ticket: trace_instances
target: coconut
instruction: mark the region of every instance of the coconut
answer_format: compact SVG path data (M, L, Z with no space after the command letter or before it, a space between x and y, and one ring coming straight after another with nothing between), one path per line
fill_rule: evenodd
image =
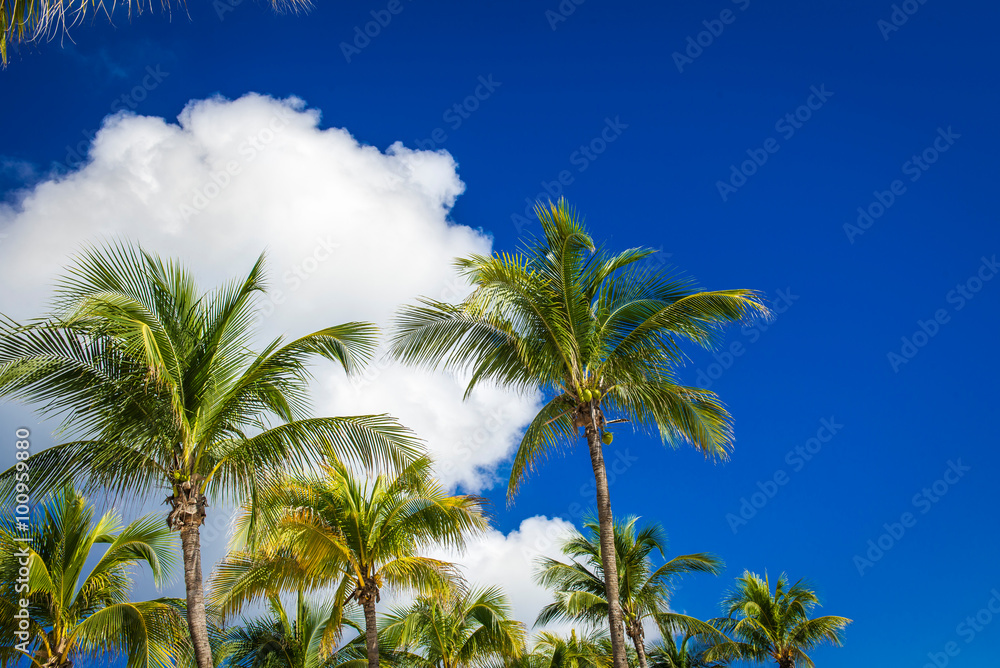
M602 435L602 442L606 445L611 445L613 440L613 434L609 431L605 431Z

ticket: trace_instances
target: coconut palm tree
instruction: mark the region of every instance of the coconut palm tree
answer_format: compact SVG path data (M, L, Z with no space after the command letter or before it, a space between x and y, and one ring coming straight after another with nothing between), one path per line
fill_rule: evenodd
M501 662L496 665L514 668L609 668L612 664L612 656L610 640L605 632L594 631L579 636L574 628L568 637L550 632L541 632L534 638L531 650L516 660Z
M700 641L696 636L690 633L684 633L677 635L671 632L665 634L646 648L650 668L720 668L728 664L706 660L705 656L711 644Z
M772 591L767 575L762 577L746 570L722 604L729 616L711 620L714 626L730 636L730 640L716 644L705 653L709 661L744 661L764 663L770 660L776 662L780 668L813 667L814 663L805 652L824 643L840 646L843 640L843 631L852 620L843 617L829 616L809 618L810 611L820 603L815 593L802 579L791 585L786 574L780 575Z
M310 600L299 590L296 595L296 602L292 617L277 592L268 595L268 612L266 616L248 620L226 631L220 654L225 657L226 665L233 668L340 668L353 664L359 666L365 665L364 631L357 628L353 619L343 616L334 600ZM355 639L338 650L333 641L340 636L339 625L345 623L360 632Z
M199 668L213 668L204 605L199 534L209 499L237 499L253 497L261 472L286 466L307 466L323 458L345 457L368 466L378 462L400 466L417 455L419 442L389 416L308 418L308 359L318 356L338 363L351 373L370 357L375 346L375 326L352 322L324 329L288 342L275 338L258 354L251 348L257 311L255 297L265 291L263 255L256 261L248 275L211 292L200 292L187 269L125 244L85 251L58 285L53 316L22 326L0 319L0 396L41 404L43 416L63 415L63 431L78 438L35 454L28 460L36 495L70 482L105 487L114 494L143 499L158 490L169 489L167 525L181 536L190 631ZM0 475L0 497L7 498L15 485L13 468Z
M715 574L721 572L724 563L709 552L677 556L654 568L651 557L655 551L664 559L667 548L667 539L661 527L656 523L638 527L638 517L630 516L614 522L614 538L624 632L633 643L640 667L647 668L644 646L644 620L651 619L662 624L684 624L690 626L705 623L668 611L672 581L685 573L700 572ZM576 534L562 541L561 549L572 561L566 563L547 557L539 558L535 575L536 582L554 591L556 600L544 607L535 623L540 625L559 620L585 621L596 626L607 618L606 587L600 551L600 527L596 521L590 520L583 524L589 535Z
M213 586L221 610L227 613L256 598L269 586L336 586L335 604L340 607L355 600L364 611L366 643L370 668L377 668L379 661L376 608L383 589L428 591L447 586L453 574L451 564L420 554L433 545L463 549L468 538L488 528L479 497L447 494L431 474L431 461L421 457L395 475L380 474L372 479L355 476L345 464L333 463L319 472L279 478L249 506L239 520L235 546L238 551L220 563ZM250 534L250 526L260 527L259 536Z
M548 401L527 427L514 459L508 487L508 501L529 472L555 451L568 445L583 427L595 480L611 639L617 668L627 668L614 553L611 507L602 444L612 442L608 424L625 421L657 431L665 443L691 443L710 457L725 458L732 444L731 418L713 392L679 384L674 370L687 359L679 346L683 340L711 347L723 325L770 313L751 290L697 291L690 280L667 275L641 261L655 251L637 248L614 255L596 246L577 216L562 199L558 204L536 208L544 236L529 241L522 252L468 257L456 263L475 289L459 305L424 299L420 305L406 307L397 315L390 353L404 362L470 373L467 395L480 383L491 382L525 391L542 389Z
M105 13L109 18L115 7L114 3L110 8L101 0L0 0L0 66L7 66L9 44L16 44L41 38L51 37L58 32L66 32L69 28L87 18L88 13ZM270 4L277 10L290 9L294 11L308 8L312 3L308 0L270 0ZM146 7L142 2L128 0L125 4L131 17L132 12L141 13ZM161 7L166 9L175 4L169 0L160 0Z
M33 666L48 668L69 668L76 661L109 662L124 656L130 668L166 668L182 652L186 637L182 600L164 598L139 602L130 601L132 568L141 564L149 568L157 585L162 585L177 563L176 542L157 516L148 516L124 526L119 514L113 510L96 519L94 506L70 487L53 495L36 510L27 532L6 516L0 519L0 633L6 639L14 639L13 645L0 648L0 666L15 666L27 654Z
M463 586L439 591L432 595L418 597L411 607L394 609L384 618L380 633L387 647L392 648L401 664L415 668L468 668L512 662L523 654L526 637L526 632L523 624L511 618L511 609L506 597L498 587L468 589Z

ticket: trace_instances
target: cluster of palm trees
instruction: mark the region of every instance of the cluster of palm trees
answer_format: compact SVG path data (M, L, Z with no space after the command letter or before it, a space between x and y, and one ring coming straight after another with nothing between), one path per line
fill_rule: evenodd
M476 665L628 665L630 650L639 665L691 666L742 660L811 665L805 651L823 640L839 644L845 618L807 618L817 599L807 586L745 574L728 602L727 617L710 624L669 611L669 580L686 571L717 573L722 564L711 554L684 555L653 569L650 555L664 550L661 530L613 520L603 453L614 423L624 422L656 432L666 444L691 443L708 457L725 458L732 447L731 419L714 393L680 384L674 372L685 360L683 341L711 348L728 324L770 315L758 295L750 290L699 291L690 281L642 263L653 251L635 248L615 255L596 245L565 201L536 208L543 232L517 252L464 258L456 264L474 289L457 305L427 299L398 311L386 353L402 363L467 374L469 393L481 382L543 393L546 403L527 428L514 458L508 489L509 498L547 456L584 436L595 477L597 517L564 547L569 561L540 563L537 579L555 594L539 621L574 620L587 628L579 635L541 634L528 652L525 627L512 619L503 591L466 584L452 564L425 556L430 547L462 548L489 526L481 498L450 494L436 482L418 437L389 416L314 417L308 402L309 362L324 358L355 374L378 350L378 330L368 322L337 325L292 340L274 339L256 353L252 347L256 298L266 290L263 256L245 278L202 293L184 266L122 243L85 251L57 285L53 312L28 324L0 320L0 395L38 405L43 416L61 418L64 441L29 458L33 498L46 500L27 544L16 526L3 525L0 570L5 640L13 637L20 566L13 546L28 545L32 662L42 666L68 666L73 658L124 655L130 666L314 666L391 664L454 667ZM179 533L186 599L130 603L128 569L142 563L161 579L172 563L169 535ZM199 529L216 503L239 504L231 550L204 586ZM77 489L142 501L168 490L166 525L147 517L123 528L114 512L94 522L94 512ZM382 593L415 592L413 604L379 613ZM110 544L82 586L78 586L92 545ZM266 605L267 615L232 626L232 618L254 605ZM9 499L16 483L13 469L0 476L0 495ZM2 650L3 666L25 654L12 646ZM660 642L645 646L648 625L659 630Z

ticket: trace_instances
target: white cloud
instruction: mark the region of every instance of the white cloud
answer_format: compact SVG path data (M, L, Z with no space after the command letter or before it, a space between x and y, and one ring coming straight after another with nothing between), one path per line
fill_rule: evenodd
M541 555L565 560L558 546L564 538L575 530L574 524L560 518L548 518L544 516L535 516L523 520L518 528L505 535L492 529L470 546L464 554L457 554L453 551L439 551L430 555L457 563L461 566L469 582L474 586L501 586L507 594L512 605L515 618L526 623L530 629L539 612L552 598L551 592L534 583L532 577L536 560ZM547 627L557 631L569 629L569 625L558 624Z
M521 430L538 411L534 398L514 397L508 392L486 385L478 387L467 400L463 400L465 384L450 375L434 374L378 362L364 375L347 382L339 378L328 384L330 405L321 407L326 412L361 414L387 411L420 434L426 436L427 448L434 460L438 477L446 487L460 486L464 491L477 492L507 481L496 476L495 465L506 459L519 442Z
M282 101L251 94L234 101L215 99L190 102L173 124L161 118L121 114L108 118L92 144L89 162L74 172L42 181L26 192L17 206L0 208L0 283L17 288L0 293L0 312L21 319L39 315L48 298L49 286L80 246L110 238L129 238L162 255L180 257L195 270L205 287L247 272L255 257L267 247L272 288L261 335L299 334L349 320L371 320L384 325L397 306L422 294L455 298L460 294L451 266L453 257L491 251L491 239L478 231L448 221L449 210L465 188L448 153L409 150L398 143L383 152L361 144L344 129L319 129L320 115L296 98ZM508 455L538 401L486 387L463 403L462 386L450 377L387 367L359 391L331 367L323 367L315 403L321 413L390 412L417 430L440 461L443 480L476 492L494 483L493 467Z

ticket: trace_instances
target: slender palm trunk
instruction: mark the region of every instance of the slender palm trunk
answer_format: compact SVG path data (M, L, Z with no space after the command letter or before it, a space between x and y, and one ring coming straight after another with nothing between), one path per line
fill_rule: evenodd
M366 628L366 644L368 663L369 668L378 668L379 664L379 652L377 636L377 628L376 605L374 594L363 597L362 605L364 612Z
M182 526L180 530L182 543L187 605L187 621L198 668L213 668L213 660L207 630L206 613L204 599L200 546L200 523L193 523Z
M600 529L600 541L602 565L605 579L606 598L609 606L609 620L614 668L627 668L626 650L622 622L623 618L619 598L619 586L613 534L613 523L608 484L603 455L600 431L597 427L598 422L592 409L591 418L585 429L596 485L596 496Z
M635 624L636 628L632 628L630 633L628 635L632 641L637 654L639 666L641 668L648 668L647 658L645 653L644 644L644 633L640 621Z

